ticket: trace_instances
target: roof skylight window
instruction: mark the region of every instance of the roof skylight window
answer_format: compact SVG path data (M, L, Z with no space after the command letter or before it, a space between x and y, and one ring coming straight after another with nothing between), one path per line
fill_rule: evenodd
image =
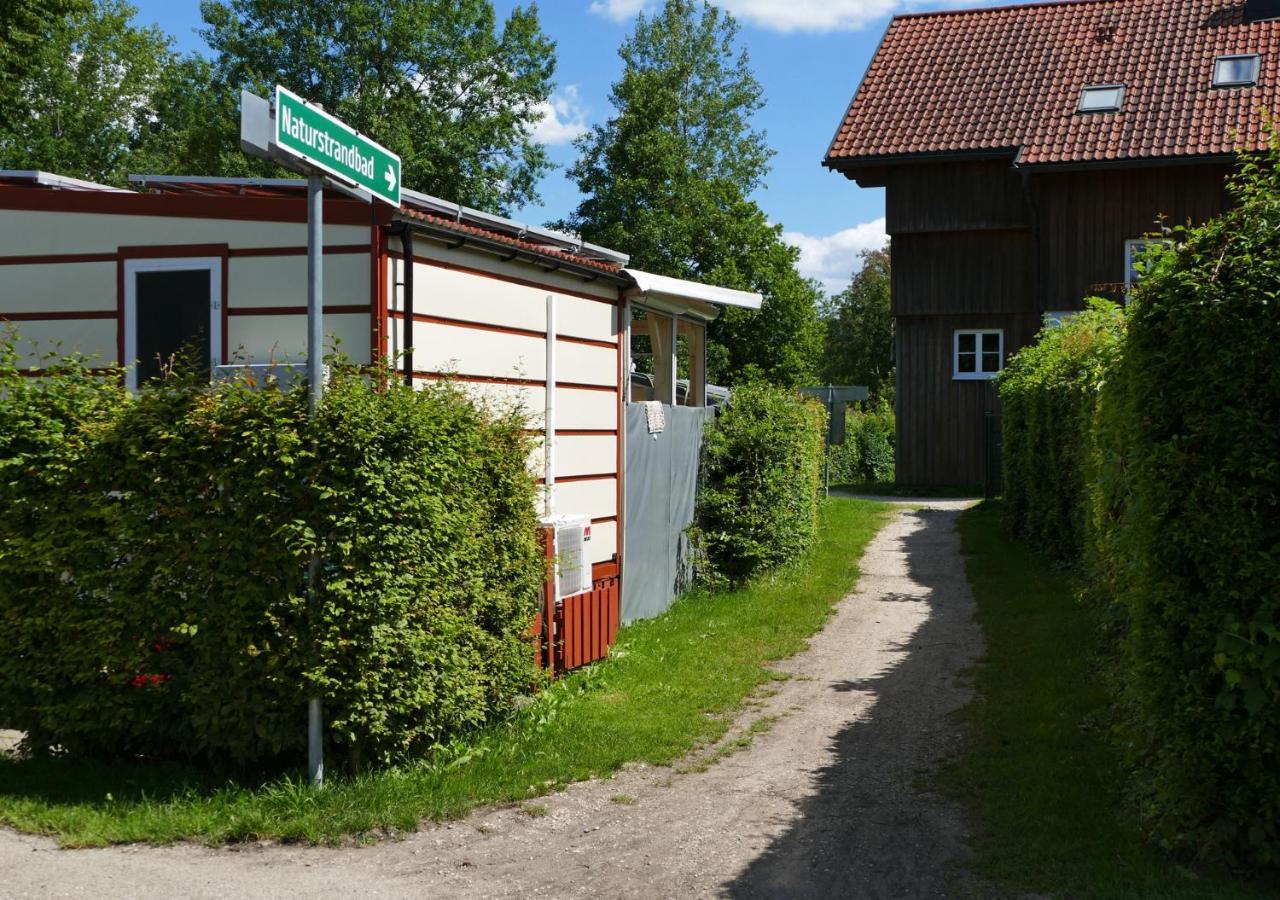
M1084 88L1079 102L1078 111L1082 113L1116 112L1120 110L1122 105L1125 91L1124 85L1096 85Z
M1256 54L1218 56L1215 61L1213 83L1214 88L1229 87L1251 87L1257 84L1260 70L1260 55Z

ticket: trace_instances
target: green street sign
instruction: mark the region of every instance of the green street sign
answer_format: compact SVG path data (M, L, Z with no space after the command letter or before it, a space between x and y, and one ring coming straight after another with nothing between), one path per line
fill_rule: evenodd
M342 122L283 87L276 86L275 142L277 147L313 167L366 190L375 197L398 207L401 201L401 160L397 155L362 135Z

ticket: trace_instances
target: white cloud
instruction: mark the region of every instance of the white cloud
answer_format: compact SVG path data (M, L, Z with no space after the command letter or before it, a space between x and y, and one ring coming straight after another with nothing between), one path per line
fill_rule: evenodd
M887 241L886 219L882 217L826 236L813 236L798 232L784 232L783 240L800 249L799 271L804 277L818 279L829 294L837 293L847 286L853 273L860 268L859 254L865 250L882 248Z
M532 132L533 139L540 143L551 146L568 144L588 131L586 116L587 111L580 98L578 85L570 85L536 107L540 117Z
M964 6L980 6L1008 0L715 0L716 4L743 22L765 29L783 33L847 31L857 30L896 12ZM656 7L658 0L592 0L590 11L618 22L628 21L642 11L648 11Z
M643 10L648 10L652 5L651 0L593 0L589 8L590 12L607 17L616 22L624 22L630 20Z

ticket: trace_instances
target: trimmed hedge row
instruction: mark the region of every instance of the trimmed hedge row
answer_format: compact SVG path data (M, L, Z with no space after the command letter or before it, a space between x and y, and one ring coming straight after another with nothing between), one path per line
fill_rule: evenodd
M1256 867L1280 864L1280 349L1280 143L1265 161L1247 159L1232 186L1237 202L1233 211L1199 228L1174 230L1175 248L1162 254L1131 299L1125 337L1098 319L1115 314L1098 309L1060 331L1043 334L1041 346L1019 355L1002 381L1011 519L1036 544L1063 557L1080 557L1115 638L1110 674L1118 695L1117 735L1134 768L1134 797L1155 838L1167 847L1198 857Z
M699 579L711 585L735 584L801 556L816 541L822 468L827 423L825 408L815 401L798 397L793 391L754 382L735 389L728 407L706 427L703 481L698 494L693 540L699 559Z
M1085 543L1087 499L1094 415L1101 386L1122 350L1126 317L1117 305L1098 298L1090 301L1087 310L1041 332L1038 341L1018 352L997 380L1003 415L1004 508L1010 528L1059 560L1079 559Z
M519 414L488 415L448 385L416 392L392 382L384 391L356 370L337 369L316 421L307 421L304 392L168 377L130 398L115 380L94 379L74 362L39 380L20 376L11 344L0 343L0 592L0 724L26 731L28 746L95 755L181 758L241 766L299 757L305 744L306 698L322 696L331 753L354 764L384 762L421 750L502 713L535 677L529 647L520 640L534 617L543 566L536 539L535 484L525 465L531 448ZM323 560L318 598L307 605L307 569L313 551Z

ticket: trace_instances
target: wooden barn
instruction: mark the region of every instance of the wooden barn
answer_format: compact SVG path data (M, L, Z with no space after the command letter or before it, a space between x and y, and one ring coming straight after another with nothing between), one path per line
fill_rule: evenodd
M698 380L685 402L703 403L705 327L724 304L759 308L760 296L629 271L626 255L407 190L399 210L327 192L324 213L324 333L356 364L403 357L405 378L414 385L448 377L464 384L478 397L519 401L534 416L530 426L552 434L551 451L535 459L550 499L546 512L589 521L589 583L557 609L557 667L602 657L617 628L622 564L625 431L622 421L630 381L632 316L641 318L654 346L659 398L674 404L677 355ZM31 375L39 376L45 353L85 353L108 365L127 364L130 386L158 372L160 360L193 343L207 354L209 366L299 362L307 347L306 180L246 180L134 175L127 191L39 172L0 172L0 320L16 324Z
M824 164L864 187L883 188L892 250L892 307L896 330L897 481L907 485L972 485L985 480L985 418L999 410L992 379L1011 354L1031 341L1045 322L1080 309L1088 295L1122 296L1140 271L1133 263L1159 224L1198 223L1221 212L1230 201L1223 184L1239 152L1266 148L1266 117L1280 115L1280 2L1276 0L1068 0L1006 7L903 15L893 19L830 145Z

